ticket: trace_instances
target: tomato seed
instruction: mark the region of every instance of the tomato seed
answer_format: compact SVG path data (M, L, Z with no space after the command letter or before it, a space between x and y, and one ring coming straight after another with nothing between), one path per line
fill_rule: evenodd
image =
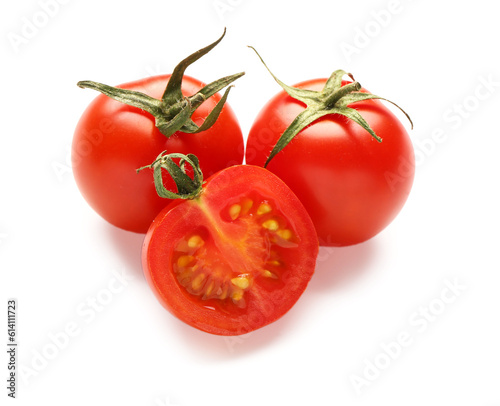
M204 296L207 297L209 297L212 292L213 288L214 288L214 284L215 284L213 280L211 280L208 285L208 287L206 287Z
M229 209L229 213L232 220L236 220L239 216L242 208L241 205L237 204L233 204Z
M267 278L278 279L277 275L276 275L273 273L267 270L264 270L262 274L263 276Z
M241 214L246 214L250 211L253 206L253 200L252 200L248 198L243 198L241 204L242 209Z
M276 233L278 236L286 240L290 240L292 237L292 233L290 230L286 229L284 230L277 230Z
M177 265L180 267L185 267L189 265L194 259L194 257L190 255L184 255L180 257L179 257L177 261Z
M243 297L243 291L242 291L239 290L232 293L231 297L233 300L234 301L240 301Z
M198 248L205 244L204 243L203 239L198 235L192 235L194 236L190 237L187 243L189 248Z
M266 214L272 211L272 209L270 205L266 203L262 203L258 208L257 211L257 215L261 215Z
M198 290L202 287L204 280L205 282L206 275L202 273L199 273L192 282L192 288L197 291Z
M250 283L248 278L246 277L238 277L231 279L231 283L236 286L242 289L246 289L249 287Z
M266 220L266 221L262 223L262 227L271 231L276 231L279 229L279 225L277 221L272 219L268 220Z

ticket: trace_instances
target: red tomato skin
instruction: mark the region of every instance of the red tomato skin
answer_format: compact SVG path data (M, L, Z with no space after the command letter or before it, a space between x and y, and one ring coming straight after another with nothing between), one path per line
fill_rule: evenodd
M283 316L297 301L305 289L314 272L319 246L314 226L304 207L290 189L277 177L263 168L247 165L240 165L222 170L207 180L202 194L203 206L217 212L227 205L228 198L232 196L245 195L250 189L279 200L289 220L291 220L301 239L301 250L289 255L286 259L289 266L285 275L286 289L275 292L273 296L261 300L258 306L250 305L242 317L232 318L204 307L194 305L187 292L176 280L170 263L175 244L183 234L191 231L194 223L210 226L198 208L197 200L175 200L161 211L151 225L145 237L142 252L142 265L145 277L148 283L161 305L182 321L198 329L214 335L231 336L244 334L268 325ZM218 229L232 232L228 225L218 220ZM237 227L233 233L238 234Z
M272 159L267 168L281 178L296 194L305 206L315 225L321 246L348 246L366 241L381 232L396 216L405 204L413 183L415 168L413 145L405 129L397 117L378 100L368 100L350 105L359 112L383 141L379 143L359 125L339 115L328 115L318 120L303 130L280 152ZM284 92L280 92L263 107L253 124L247 140L246 163L263 166L277 140L297 115L304 110L305 105L289 96ZM327 79L315 79L302 82L294 86L318 91L323 88Z
M209 129L198 134L176 133L169 138L165 136L155 127L154 118L140 109L122 104L103 95L98 95L85 110L78 123L74 135L72 146L72 158L73 174L80 191L85 199L94 210L107 221L120 228L139 233L146 233L152 221L168 202L157 195L154 185L152 171L146 170L136 174L136 169L152 163L161 152L166 150L170 153L179 152L185 154L192 153L198 157L205 178L226 167L242 163L243 159L244 143L242 133L236 117L230 106L226 103L216 123ZM156 98L160 99L171 75L161 75L124 84L118 87L142 92ZM219 100L221 95L216 94L203 103L191 117L199 126ZM197 92L204 84L196 79L184 75L182 86L183 95L189 96ZM170 179L164 178L168 188L176 188Z

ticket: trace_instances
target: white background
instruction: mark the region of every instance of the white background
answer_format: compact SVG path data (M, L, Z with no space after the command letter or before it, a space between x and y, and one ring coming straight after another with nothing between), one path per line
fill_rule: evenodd
M497 124L500 101L499 24L494 1L367 0L351 2L321 1L217 0L198 1L65 0L47 14L39 0L3 1L0 12L2 37L1 92L2 132L0 152L0 223L1 313L5 315L7 298L18 299L18 368L18 404L87 405L316 405L500 405L500 326L499 196L498 189L500 134ZM246 45L255 45L276 75L289 85L313 77L323 77L340 68L351 71L364 87L403 106L416 123L411 135L417 154L417 173L411 196L397 219L376 238L358 246L321 250L316 273L298 304L282 320L246 336L230 339L202 333L178 321L158 304L143 278L140 263L141 236L110 227L88 207L76 188L68 163L73 130L82 111L97 94L77 88L76 81L90 79L114 85L170 70L185 56L217 39L226 25L229 33L219 46L188 69L188 74L207 82L245 69L247 75L239 80L228 98L246 135L261 106L280 89ZM7 395L7 321L4 315L0 321L0 369L2 405ZM90 300L110 301L91 311ZM39 27L30 33L26 26L35 22ZM431 138L441 131L439 144Z

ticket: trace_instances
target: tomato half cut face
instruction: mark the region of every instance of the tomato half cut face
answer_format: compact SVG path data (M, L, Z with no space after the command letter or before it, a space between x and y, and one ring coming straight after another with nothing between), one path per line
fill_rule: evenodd
M318 240L313 224L301 203L289 188L277 177L263 168L245 165L229 167L208 179L200 196L192 200L176 201L164 209L154 221L146 236L143 249L143 267L147 280L161 303L181 320L201 330L217 335L236 335L246 333L271 323L286 313L298 299L306 287L314 271L318 248Z

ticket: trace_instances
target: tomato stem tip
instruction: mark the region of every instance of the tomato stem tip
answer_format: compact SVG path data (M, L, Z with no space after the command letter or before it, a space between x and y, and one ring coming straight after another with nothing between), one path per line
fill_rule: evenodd
M358 124L364 129L378 142L382 142L382 138L376 135L368 123L357 110L348 106L355 103L371 99L378 99L386 101L394 105L403 112L410 122L412 130L413 128L413 123L410 117L403 109L393 102L379 96L361 91L362 87L360 83L355 80L352 74L342 70L338 70L334 71L326 82L324 88L320 91L316 91L288 86L276 77L267 66L263 59L254 47L249 46L257 55L267 70L275 80L289 96L306 104L307 108L298 115L283 133L273 148L264 165L266 167L270 162L298 133L318 119L329 114L339 114ZM343 85L342 82L344 76L348 76L353 82Z
M166 150L158 155L155 161L149 165L136 169L137 173L148 168L153 170L153 174L155 186L158 195L163 198L174 199L193 199L199 196L202 190L203 180L203 175L200 167L198 158L192 154L185 155L180 153L174 153L168 154ZM163 179L163 170L167 171L176 184L177 192L170 191L164 186ZM192 168L193 174L192 179L187 173L186 162ZM179 159L177 163L172 159Z
M161 99L159 100L140 92L109 86L101 83L89 81L81 81L76 84L81 88L88 88L98 91L107 96L122 103L139 108L154 116L156 128L168 138L179 131L192 134L204 131L211 127L217 120L227 99L231 84L246 73L242 72L216 80L206 85L196 93L190 96L183 96L181 86L185 71L189 66L211 50L222 40L226 33L226 28L218 40L188 56L178 64L172 72ZM193 121L191 117L198 107L206 100L226 87L224 94L200 126Z

